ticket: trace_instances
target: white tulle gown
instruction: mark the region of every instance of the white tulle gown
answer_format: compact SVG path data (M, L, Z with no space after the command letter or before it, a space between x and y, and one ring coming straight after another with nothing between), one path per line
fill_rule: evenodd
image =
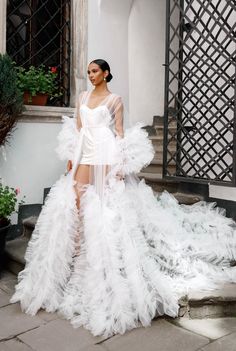
M77 130L76 118L63 117L63 127L58 137L59 141L57 151L61 159L73 159L73 168L68 174L64 175L52 186L41 212L27 249L25 269L19 274L15 293L11 299L13 303L19 301L24 312L34 315L41 307L49 312L57 311L70 320L75 327L82 326L88 329L95 335L110 335L134 328L141 322L143 326L149 326L153 317L164 314L174 317L178 315L178 299L192 289L209 289L222 282L236 282L236 269L231 263L236 260L236 234L235 223L226 217L212 203L200 202L192 206L179 205L169 193L165 192L159 197L155 197L150 187L134 175L152 160L154 153L152 146L145 131L138 125L126 130L124 138L117 136L116 126L120 126L122 122L122 103L119 96L112 94L100 105L93 109L89 108L87 104L89 93L85 93L80 95L78 110L82 125L81 130ZM90 182L84 187L79 212L76 205L75 184L74 175L79 163L91 165Z

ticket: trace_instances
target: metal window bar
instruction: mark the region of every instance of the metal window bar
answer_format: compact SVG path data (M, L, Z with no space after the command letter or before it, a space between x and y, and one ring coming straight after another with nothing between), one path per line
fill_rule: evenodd
M186 181L219 183L227 185L236 185L236 129L235 84L236 56L236 2L229 0L168 0L166 10L166 50L165 67L166 71L165 88L164 139L163 174L164 178L173 178Z
M58 83L62 96L58 98L54 98L47 104L58 106L69 106L70 100L70 70L71 48L71 0L8 0L7 13L7 52L17 64L26 68L32 65L36 67L43 63L47 67L57 67L58 73Z

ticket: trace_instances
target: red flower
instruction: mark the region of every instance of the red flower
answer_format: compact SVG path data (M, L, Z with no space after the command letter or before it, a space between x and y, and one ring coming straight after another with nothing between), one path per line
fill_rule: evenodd
M16 188L15 191L15 192L17 196L20 192L20 188Z
M53 73L57 73L57 67L51 67L51 72Z

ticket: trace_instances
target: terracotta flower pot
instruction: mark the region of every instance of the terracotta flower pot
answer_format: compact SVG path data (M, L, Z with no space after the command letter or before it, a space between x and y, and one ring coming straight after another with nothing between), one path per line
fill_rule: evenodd
M29 105L34 105L45 106L47 102L48 96L47 94L38 93L37 95L33 96L31 96L29 92L24 92L23 98L24 102L24 104Z

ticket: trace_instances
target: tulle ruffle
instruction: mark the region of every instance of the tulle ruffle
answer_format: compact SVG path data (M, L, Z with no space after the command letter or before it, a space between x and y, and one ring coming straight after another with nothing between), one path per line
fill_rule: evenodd
M231 262L236 260L236 229L233 221L225 217L223 212L212 203L200 202L191 206L179 205L173 196L166 192L159 197L155 197L150 187L133 175L153 158L153 150L145 131L138 125L127 131L124 138L116 141L122 153L121 161L113 167L121 167L126 177L122 180L110 176L102 198L97 193L94 185L88 185L81 199L80 211L77 210L73 176L73 171L60 178L51 189L41 212L26 253L26 267L19 275L19 281L11 302L19 301L24 312L34 315L41 308L51 311L58 311L76 327L83 326L90 330L94 335L111 335L115 333L122 333L137 326L140 321L145 326L149 325L154 317L165 314L174 317L178 315L178 298L188 293L189 289L211 289L223 282L236 282L236 267L231 267ZM59 151L61 157L72 158L78 162L82 144L76 144L78 135L74 119L64 118L63 131L60 136L61 144Z

